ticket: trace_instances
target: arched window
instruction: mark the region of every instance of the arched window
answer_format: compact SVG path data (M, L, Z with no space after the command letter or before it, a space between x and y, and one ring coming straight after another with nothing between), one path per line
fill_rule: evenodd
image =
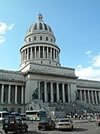
M53 41L52 37L51 39L51 43Z
M45 30L47 30L47 25L44 23Z
M34 40L36 40L36 36L35 35Z
M5 107L4 106L3 111L8 111L8 109L9 108Z
M49 30L51 33L51 28L49 26Z
M39 23L39 29L42 29L42 23Z
M48 37L46 37L46 41L48 41Z
M33 110L33 107L31 107L30 110Z
M16 111L15 110L12 106L11 111L12 112Z
M31 38L29 38L29 43L31 40Z
M40 36L40 40L42 40L42 36Z
M18 113L21 113L21 108L18 108Z
M37 28L37 22L34 26L34 30L38 29Z

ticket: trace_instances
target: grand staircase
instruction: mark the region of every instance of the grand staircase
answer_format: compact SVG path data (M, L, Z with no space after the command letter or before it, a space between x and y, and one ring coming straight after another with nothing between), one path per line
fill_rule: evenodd
M84 113L93 113L100 112L100 105L96 105L98 106L90 104L76 100L77 101L75 101L72 103L42 103L38 101L32 101L31 104L35 111L36 110L41 109L46 111L49 117L56 118L62 118L66 117L66 114L70 114L75 115L77 112L77 115L82 115Z

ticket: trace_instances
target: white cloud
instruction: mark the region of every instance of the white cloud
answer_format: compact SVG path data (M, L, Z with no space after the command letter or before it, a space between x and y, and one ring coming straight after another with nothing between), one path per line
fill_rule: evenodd
M83 67L82 65L78 65L76 68L76 75L80 77L78 78L85 79L96 80L100 80L100 54L98 54L94 56L91 60L91 65L90 65L87 67Z
M1 22L0 20L0 43L3 43L5 41L5 37L3 36L6 32L8 30L12 30L12 29L14 26L14 24L7 25L5 22Z
M5 40L6 39L2 36L0 36L0 44L4 42Z
M8 26L8 29L11 30L12 30L12 29L14 26L14 24L12 24Z
M1 22L0 23L0 34L4 34L5 33L7 29L7 25L5 23Z
M90 50L86 52L86 55L89 55L93 52Z
M100 67L100 52L99 54L93 57L92 61L92 65L95 67Z

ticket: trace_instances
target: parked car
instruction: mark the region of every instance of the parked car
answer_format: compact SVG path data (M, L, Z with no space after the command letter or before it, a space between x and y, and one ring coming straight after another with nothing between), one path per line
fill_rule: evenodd
M38 124L38 128L39 130L44 129L42 130L47 129L54 129L56 125L54 121L51 119L46 118L41 120L40 120Z
M100 114L97 114L96 123L99 127L100 125Z
M88 116L88 121L91 122L96 122L96 116L94 115L89 117Z
M3 122L4 118L9 115L9 112L5 111L0 111L0 123Z
M9 116L5 118L3 122L3 131L4 129L5 133L12 132L16 132L18 134L22 131L23 131L27 132L28 130L28 125L25 123L23 121L20 117L10 116Z
M69 118L61 118L60 120L59 118L56 125L57 129L68 129L72 130L74 126L73 123L73 121Z

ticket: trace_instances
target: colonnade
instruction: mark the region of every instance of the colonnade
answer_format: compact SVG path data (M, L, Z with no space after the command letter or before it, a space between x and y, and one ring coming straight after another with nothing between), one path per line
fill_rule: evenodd
M77 97L79 98L76 98L82 101L85 101L86 103L99 104L100 104L100 91L98 90L83 90L79 89L81 90L78 89L78 96Z
M38 89L39 87L39 100L42 100L44 102L53 102L51 103L56 102L60 102L64 103L67 102L71 102L71 89L70 84L63 83L59 83L47 82L40 82L39 85Z
M38 58L48 59L52 59L58 62L59 60L59 50L56 48L54 48L46 46L33 46L35 47L30 47L26 49L24 49L21 53L21 61L30 60Z
M25 87L24 86L12 85L0 84L0 104L24 104L25 102Z

